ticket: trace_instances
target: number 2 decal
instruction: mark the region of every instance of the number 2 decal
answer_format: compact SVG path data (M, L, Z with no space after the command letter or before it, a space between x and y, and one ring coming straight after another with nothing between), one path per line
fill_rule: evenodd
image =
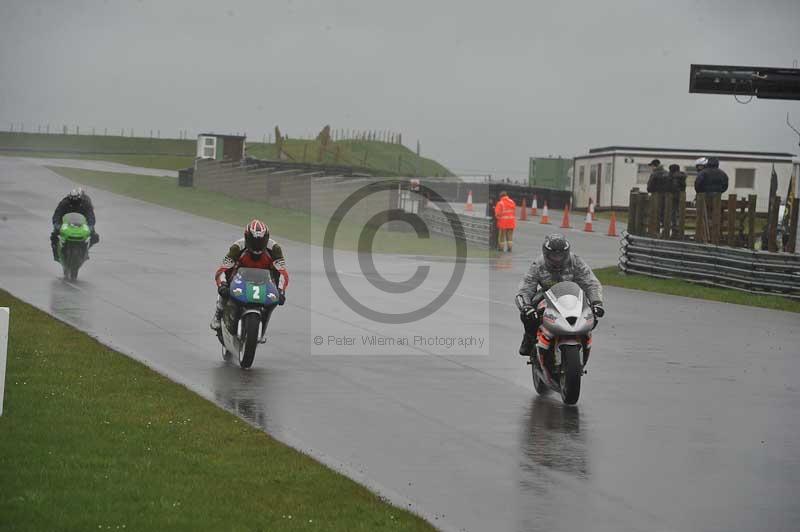
M252 298L256 300L260 300L260 286L256 285L257 286L253 286L252 294Z

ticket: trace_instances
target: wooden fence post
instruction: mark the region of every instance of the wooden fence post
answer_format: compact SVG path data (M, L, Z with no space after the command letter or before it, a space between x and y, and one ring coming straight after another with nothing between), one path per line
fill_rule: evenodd
M677 227L676 228L675 235L681 240L683 240L685 233L686 205L686 195L685 191L681 191L678 197L678 203L677 207L678 211Z
M712 202L711 206L712 210L710 239L712 244L719 245L721 232L721 194L714 194L712 197Z
M703 243L708 241L707 212L706 210L705 193L698 193L696 197L696 218L695 241Z
M790 216L789 239L786 251L792 253L796 253L796 248L798 224L798 216L800 212L800 202L796 196L792 201Z
M659 238L659 216L658 218L660 204L662 199L662 193L652 193L649 199L650 201L648 213L649 216L647 232L649 237L655 238Z
M781 197L776 195L773 199L769 213L768 228L768 250L771 252L778 252L777 237L778 213L780 205Z
M756 204L757 196L752 194L748 196L747 219L748 228L747 247L751 250L755 248L755 241L756 237L755 230L755 224Z
M730 194L728 198L727 211L728 209L727 216L727 238L729 246L734 247L736 243L736 216L737 198L736 194Z
M629 194L629 201L628 232L634 235L638 235L638 230L636 224L637 217L638 213L637 206L638 208L638 188L632 188Z

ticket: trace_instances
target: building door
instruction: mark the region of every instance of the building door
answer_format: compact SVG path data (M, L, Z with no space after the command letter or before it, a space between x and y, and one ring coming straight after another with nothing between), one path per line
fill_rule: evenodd
M595 207L599 206L601 199L601 186L603 174L602 173L602 167L603 167L602 163L597 163L597 185L596 194Z

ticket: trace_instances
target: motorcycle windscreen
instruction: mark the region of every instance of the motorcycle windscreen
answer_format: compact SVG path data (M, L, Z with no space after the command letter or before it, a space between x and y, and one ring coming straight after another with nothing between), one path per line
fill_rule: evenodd
M565 281L555 284L548 292L552 295L553 303L559 311L564 317L579 317L587 303L584 298L582 289L575 282Z
M240 268L234 277L231 289L231 293L234 298L243 303L254 303L266 305L276 304L279 298L278 291L272 280L270 272L264 269L246 268Z
M86 218L81 213L72 212L64 215L61 222L72 226L81 226L86 224Z

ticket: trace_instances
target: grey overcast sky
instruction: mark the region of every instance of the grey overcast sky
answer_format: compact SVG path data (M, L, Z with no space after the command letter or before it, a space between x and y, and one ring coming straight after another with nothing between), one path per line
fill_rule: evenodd
M800 103L758 100L744 106L731 97L687 94L690 63L789 66L800 57L800 0L742 0L488 1L455 0L239 1L201 0L79 1L1 0L0 5L0 129L24 122L27 132L43 124L117 129L123 126L148 135L151 128L176 137L178 130L244 132L258 140L277 124L291 136L315 132L327 123L336 128L387 129L403 132L405 145L413 147L420 138L423 153L462 173L526 174L530 155L577 155L593 147L615 144L787 151L798 154L798 140L784 124L787 111L800 125Z

